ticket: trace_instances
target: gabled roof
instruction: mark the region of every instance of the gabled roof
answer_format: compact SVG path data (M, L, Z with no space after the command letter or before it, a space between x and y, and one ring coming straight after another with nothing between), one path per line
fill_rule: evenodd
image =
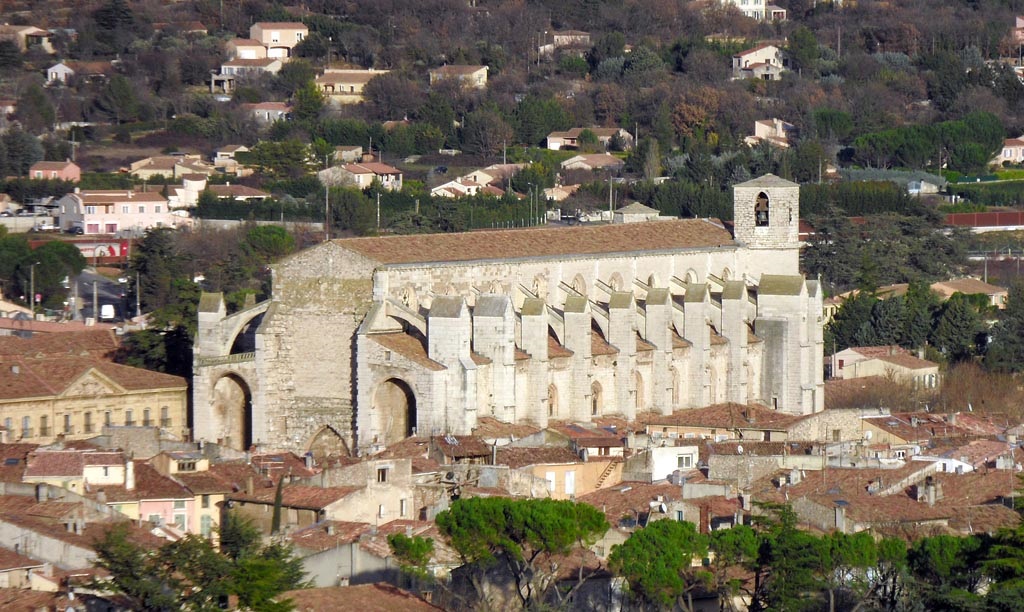
M408 612L437 612L443 609L426 602L412 593L384 583L353 586L312 588L285 592L277 597L278 601L292 600L296 610L325 610L336 609L340 602L344 602L345 608L362 612L391 612L397 610Z
M799 184L787 180L779 177L773 174L766 174L759 177L734 185L734 187L749 188L788 188L799 187Z
M290 508L321 510L363 488L361 487L319 487L293 484L284 486L282 493L282 506ZM232 500L249 503L275 504L276 487L268 487L261 489L256 489L252 495L242 492L236 493L229 496Z
M701 408L689 409L676 411L669 415L652 415L647 418L647 423L650 427L663 426L682 426L730 429L786 430L790 425L805 417L779 412L757 404L749 404L724 403Z
M308 30L308 28L303 22L271 22L257 22L252 25L254 26L258 26L264 29L285 29L304 30Z
M429 70L432 73L444 76L454 77L459 76L468 76L473 74L482 69L486 70L488 66L480 65L446 65Z
M339 239L335 244L382 264L397 264L489 260L526 257L553 258L619 253L648 252L734 246L733 238L723 227L700 219L682 219L651 223L615 224L596 226L544 227L510 230L492 230L460 233Z

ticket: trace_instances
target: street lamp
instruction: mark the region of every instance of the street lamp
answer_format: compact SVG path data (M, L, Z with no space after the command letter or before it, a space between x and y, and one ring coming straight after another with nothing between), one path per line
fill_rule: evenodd
M34 270L35 266L41 264L38 261L30 264L30 309L34 318L35 317L36 305L38 301L35 292L35 287Z

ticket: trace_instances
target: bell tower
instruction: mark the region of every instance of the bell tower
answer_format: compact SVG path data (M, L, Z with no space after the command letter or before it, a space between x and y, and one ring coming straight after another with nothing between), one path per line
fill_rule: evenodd
M799 247L799 184L768 174L734 186L734 236L737 242L750 249L791 249Z

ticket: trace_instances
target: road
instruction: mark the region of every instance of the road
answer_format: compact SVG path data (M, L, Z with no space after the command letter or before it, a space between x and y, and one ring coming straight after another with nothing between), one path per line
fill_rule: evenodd
M75 284L78 288L78 294L81 305L79 312L81 318L93 317L93 287L95 282L97 302L100 307L108 304L113 306L116 314L114 321L123 321L124 307L127 299L122 297L123 285L115 281L96 273L92 268L86 268L82 273L72 279L72 284L69 290L69 295L73 297Z

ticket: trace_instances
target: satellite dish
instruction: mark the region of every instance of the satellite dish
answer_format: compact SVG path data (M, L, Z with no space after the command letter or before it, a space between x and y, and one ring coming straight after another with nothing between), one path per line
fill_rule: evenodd
M871 440L873 435L873 431L867 431L865 432L864 433L864 439L867 440Z
M667 514L667 505L664 503L660 503L658 507L659 511L663 514Z
M738 454L742 455L744 451L743 446L741 445L737 445L736 450Z

